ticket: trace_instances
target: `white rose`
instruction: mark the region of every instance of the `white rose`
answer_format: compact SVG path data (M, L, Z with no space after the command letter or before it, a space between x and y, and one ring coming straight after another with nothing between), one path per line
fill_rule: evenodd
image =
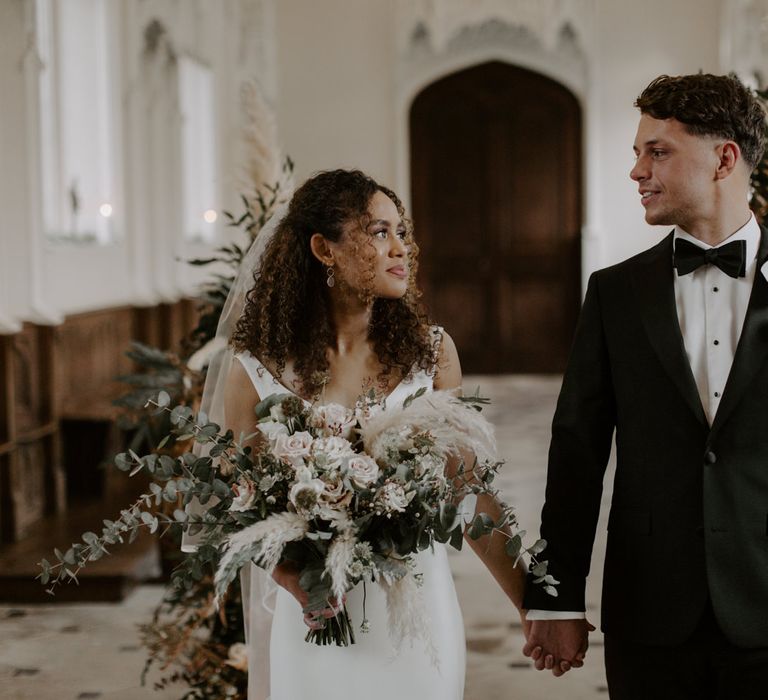
M385 513L404 512L407 506L410 502L415 494L415 492L406 493L402 485L396 482L388 482L379 489L376 495L376 501L381 507Z
M339 468L345 459L355 454L350 444L345 438L333 436L333 437L318 438L313 442L311 452L313 457L317 463L323 463L323 459L325 468L330 470Z
M273 421L256 424L258 429L270 443L271 446L274 446L276 440L279 435L288 435L289 432L287 426L282 423Z
M379 468L375 460L367 455L356 455L348 460L346 464L346 473L354 485L360 488L366 488L375 482L379 474Z
M335 436L349 439L352 435L353 429L356 423L355 415L353 411L341 405L332 403L322 406L316 407L313 411L311 423L325 437Z
M257 490L256 484L251 480L245 477L241 477L231 488L235 496L229 508L229 512L240 512L250 510L254 505L256 500Z
M309 456L313 439L309 432L301 431L292 435L284 434L279 434L276 438L272 451L277 458L286 464L292 465L297 468L305 464L304 460Z
M240 671L248 671L248 649L246 645L242 643L233 643L228 650L228 658L225 663Z
M291 487L289 494L289 500L295 507L298 513L310 513L314 511L325 488L324 482L317 478L312 478L312 472L306 468L300 468L297 473L299 478L297 482Z

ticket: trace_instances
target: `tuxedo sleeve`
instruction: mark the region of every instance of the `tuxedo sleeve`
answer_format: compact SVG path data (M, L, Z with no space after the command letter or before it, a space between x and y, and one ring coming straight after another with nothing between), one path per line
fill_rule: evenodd
M557 598L548 594L542 585L533 583L534 576L530 573L523 606L529 609L561 611L584 611L586 582L601 499L603 478L609 457L616 420L615 401L601 307L600 272L591 276L553 420L549 455L545 502L542 512L541 536L548 543L538 561L548 561L548 572L560 582L557 586Z

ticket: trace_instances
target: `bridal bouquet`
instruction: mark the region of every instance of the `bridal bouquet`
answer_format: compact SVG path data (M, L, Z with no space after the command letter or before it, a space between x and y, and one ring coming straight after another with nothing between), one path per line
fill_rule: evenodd
M86 562L105 555L107 546L134 537L141 525L157 532L161 523L201 535L202 545L178 569L174 582L182 586L186 576L201 577L200 559L215 563L215 591L220 600L242 567L253 561L270 574L280 562L291 561L301 570L300 584L310 597L304 612L321 610L359 583L375 582L386 589L391 632L396 642L407 636L427 639L427 625L420 602L415 554L440 541L461 549L465 526L473 539L496 531L508 538L507 553L516 559L529 552L539 581L555 596L557 582L546 573L546 563L534 560L545 544L542 540L525 550L521 533L509 534L504 526L515 526L513 510L505 505L500 522L463 505L469 494L495 493L491 483L501 464L496 458L492 427L479 413L487 399L420 390L399 405L386 407L371 394L361 398L353 410L336 405L311 406L291 394L275 394L256 406L257 433L237 439L185 405L169 409L169 397L161 392L154 406L170 413L175 441L193 440L204 448L174 458L168 455L124 453L116 457L117 466L134 474L144 470L155 476L148 493L123 512L117 522L106 521L101 537L88 532L64 554L57 550L58 565L42 560L41 582L73 580ZM354 642L354 629L344 605L324 628L308 632L307 641L345 645ZM205 509L177 509L172 516L152 513L151 505L177 501L180 507L197 500ZM363 610L362 630L368 625Z

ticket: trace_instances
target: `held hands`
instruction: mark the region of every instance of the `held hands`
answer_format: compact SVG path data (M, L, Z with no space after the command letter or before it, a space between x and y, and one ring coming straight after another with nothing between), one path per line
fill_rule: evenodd
M282 587L292 594L305 610L310 596L299 585L300 569L291 563L286 562L277 566L272 575L274 580ZM327 619L333 618L341 609L346 600L342 599L341 604L333 597L329 602L329 606L321 610L308 611L304 613L304 622L311 630L324 629Z
M573 668L582 667L588 646L588 633L596 628L585 619L571 619L569 620L536 620L523 622L527 641L523 649L523 654L533 659L537 670L550 670L557 678Z

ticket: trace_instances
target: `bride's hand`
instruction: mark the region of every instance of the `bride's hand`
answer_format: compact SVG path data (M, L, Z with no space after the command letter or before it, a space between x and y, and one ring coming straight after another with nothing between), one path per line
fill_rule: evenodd
M272 575L276 582L294 596L304 611L309 601L307 592L302 589L299 582L301 569L292 562L284 562L276 567ZM304 617L305 624L311 629L322 629L325 625L325 620L332 618L340 611L340 607L334 597L329 602L329 606L321 610L305 612ZM345 602L343 598L341 605Z

